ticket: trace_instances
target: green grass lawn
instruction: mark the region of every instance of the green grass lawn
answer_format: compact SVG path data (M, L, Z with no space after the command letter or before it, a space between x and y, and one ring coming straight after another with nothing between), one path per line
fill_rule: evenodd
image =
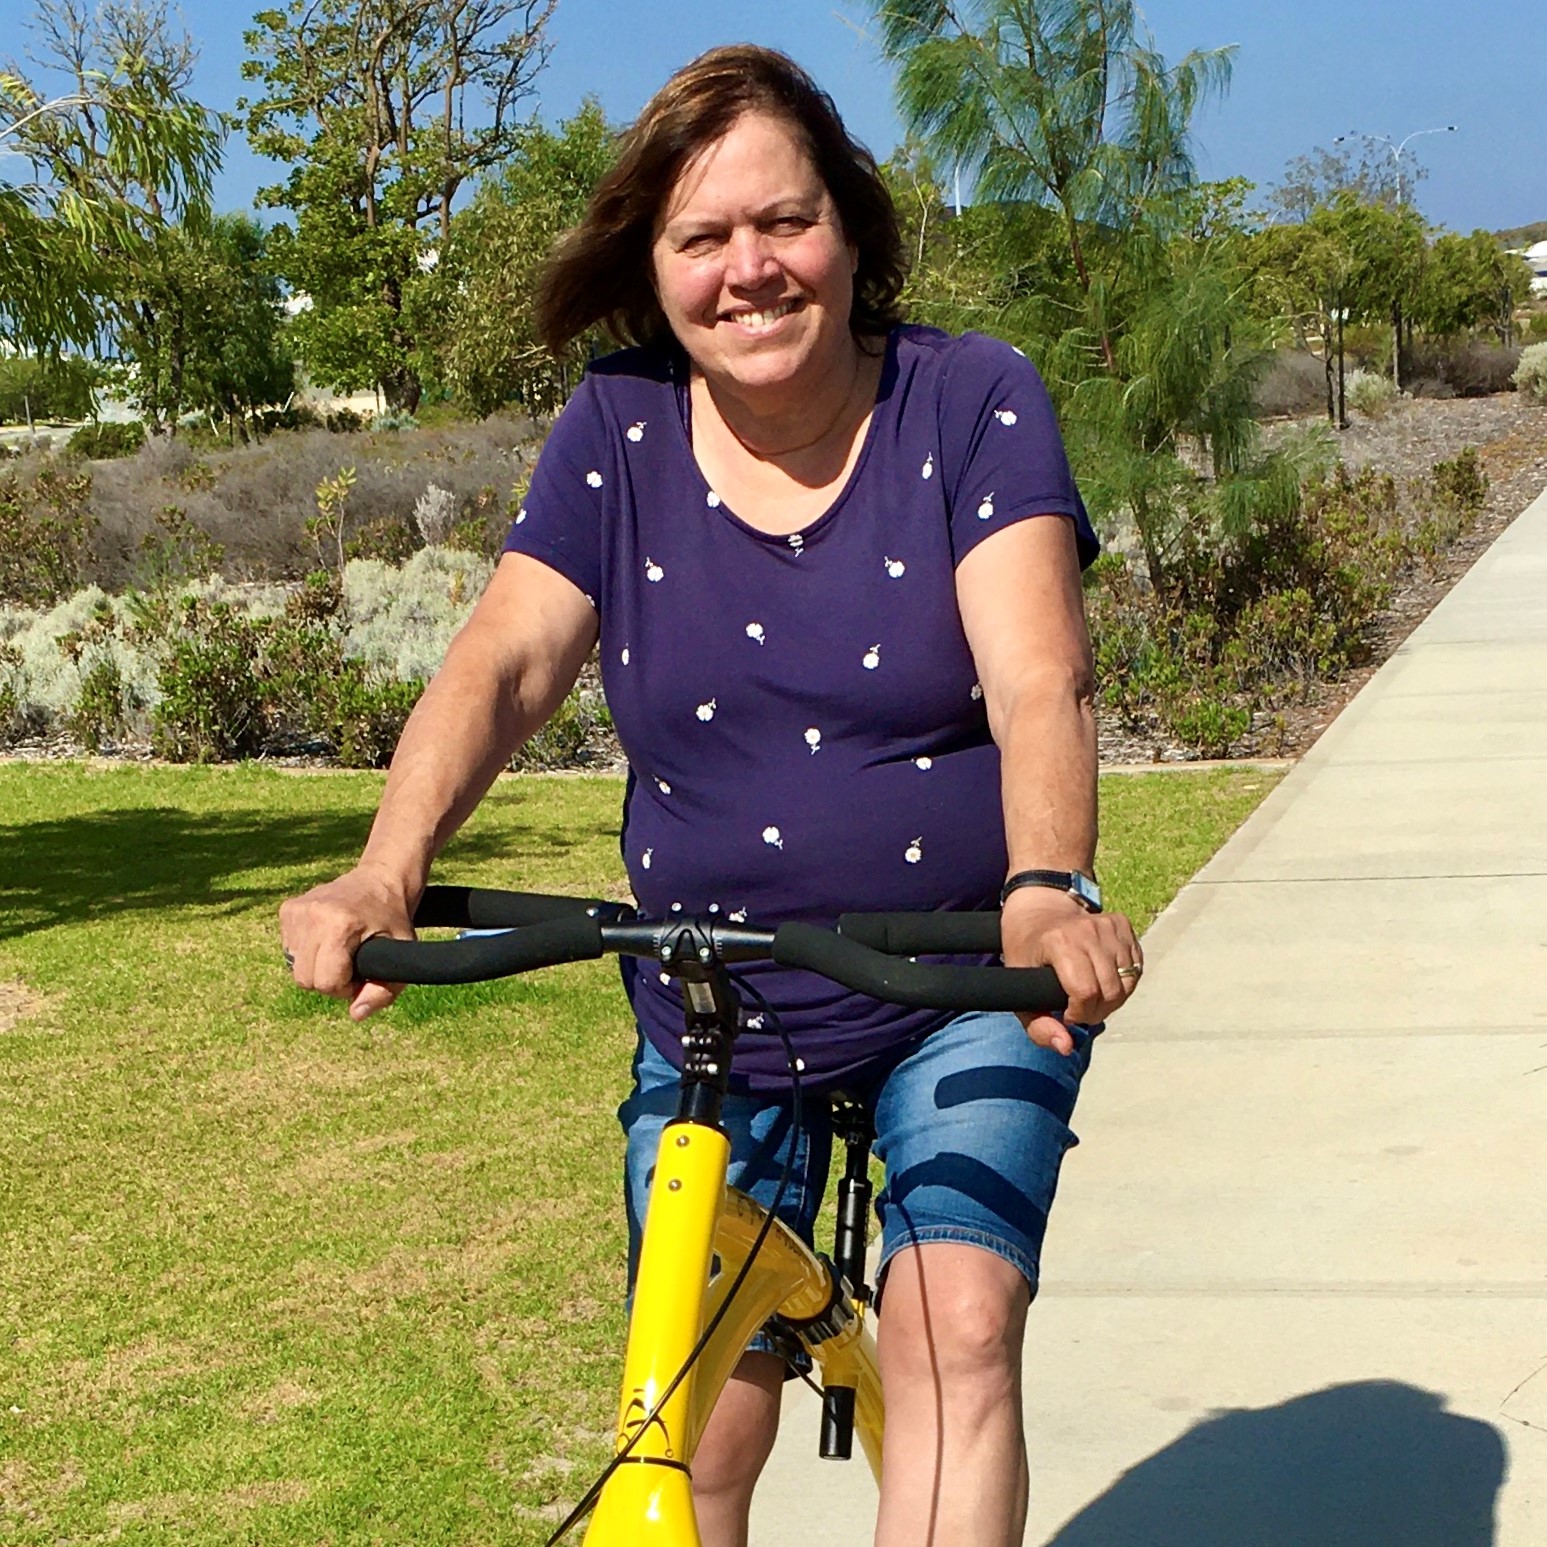
M0 766L0 1539L22 1543L541 1543L556 1500L576 1497L606 1450L622 1331L623 1244L615 1108L627 1081L631 1034L612 964L590 964L472 990L411 990L389 1014L357 1028L332 1004L294 990L280 964L274 915L281 898L345 867L364 840L380 775L289 776L269 770ZM495 884L618 894L617 780L533 776L504 780L444 859L440 874ZM1217 771L1109 778L1104 784L1102 880L1118 906L1145 925L1273 784L1271 772Z

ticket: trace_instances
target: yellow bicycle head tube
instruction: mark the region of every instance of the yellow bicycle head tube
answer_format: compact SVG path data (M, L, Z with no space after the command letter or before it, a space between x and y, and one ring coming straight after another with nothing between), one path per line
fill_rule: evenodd
M697 1438L691 1419L696 1371L689 1373L663 1403L662 1398L687 1362L701 1334L703 1291L709 1280L716 1224L725 1194L730 1142L721 1130L697 1123L675 1122L663 1129L646 1216L625 1358L616 1448L632 1448L605 1485L585 1538L586 1547L697 1547L700 1539L693 1516L689 1468Z

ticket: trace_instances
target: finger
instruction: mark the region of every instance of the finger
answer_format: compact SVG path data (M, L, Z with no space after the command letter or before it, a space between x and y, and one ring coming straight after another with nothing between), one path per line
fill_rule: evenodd
M351 986L353 991L347 1012L353 1021L359 1022L391 1005L401 992L403 985L368 980Z
M1029 1037L1036 1045L1067 1056L1074 1051L1074 1040L1066 1024L1060 1018L1050 1015L1021 1015L1022 1023Z
M1062 940L1049 955L1052 966L1067 996L1066 1019L1079 1024L1093 1024L1102 1020L1110 1009L1123 1002L1122 980L1118 978L1110 948L1099 935L1083 934L1073 940Z

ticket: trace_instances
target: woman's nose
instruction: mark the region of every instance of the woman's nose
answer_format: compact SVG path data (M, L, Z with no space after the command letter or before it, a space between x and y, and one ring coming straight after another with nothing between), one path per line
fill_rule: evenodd
M777 263L768 240L763 233L751 227L738 227L731 235L726 254L726 280L731 286L742 289L757 289L777 272Z

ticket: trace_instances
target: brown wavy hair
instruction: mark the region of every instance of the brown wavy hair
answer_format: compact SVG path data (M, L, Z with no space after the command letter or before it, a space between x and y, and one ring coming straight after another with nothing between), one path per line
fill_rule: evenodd
M850 328L856 337L882 335L903 318L900 297L907 269L895 209L872 154L848 133L832 101L793 60L776 51L748 44L712 49L678 71L652 99L622 139L616 161L596 189L581 222L556 242L539 281L537 307L538 334L554 354L598 323L620 344L658 344L672 337L654 288L652 248L661 211L686 166L750 111L767 112L786 120L800 136L837 210L845 239L858 250Z

